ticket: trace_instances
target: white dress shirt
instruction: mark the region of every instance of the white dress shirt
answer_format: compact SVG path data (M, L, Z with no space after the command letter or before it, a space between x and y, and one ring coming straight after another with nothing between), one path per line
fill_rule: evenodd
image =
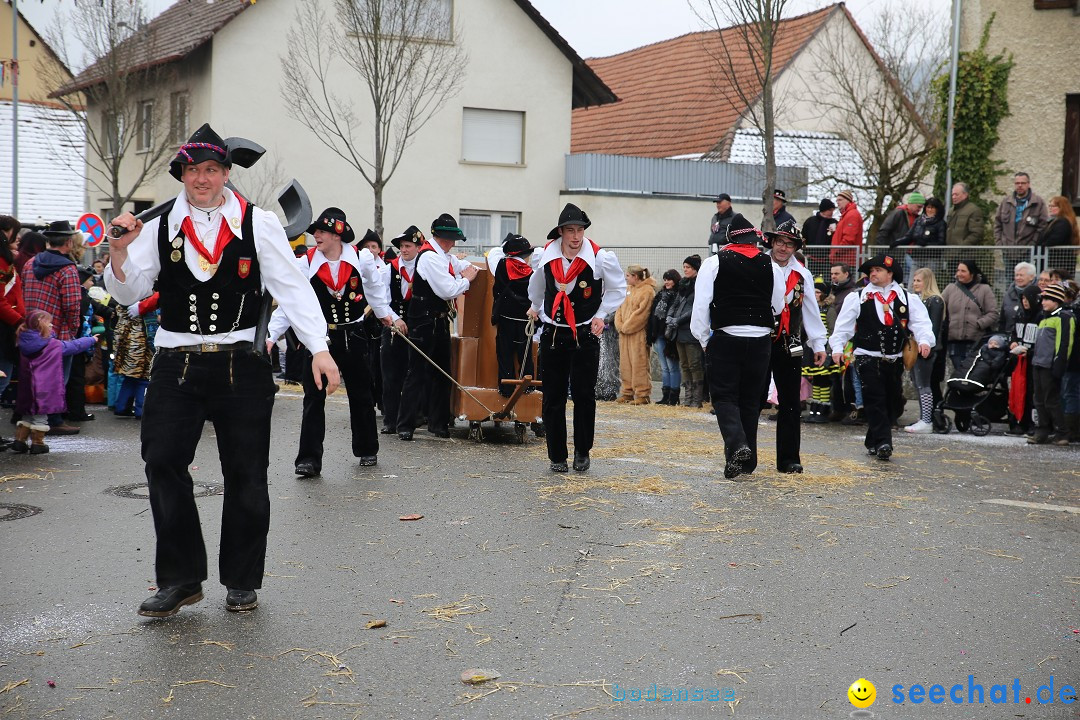
M712 334L710 305L713 299L714 286L718 272L719 255L713 255L703 261L696 278L694 302L691 319L691 332L705 349ZM779 315L784 306L784 292L786 277L781 268L774 263L770 262L773 273L773 287L770 301L773 315ZM772 332L772 328L752 325L733 325L722 328L723 333L738 337L760 337L768 335Z
M256 207L253 211L253 235L262 286L284 310L301 341L314 353L327 350L326 324L311 286L297 265L283 228L274 214ZM197 217L200 213L191 214L185 191L180 192L169 214L149 221L128 248L128 257L122 268L126 281L120 282L115 276L110 262L104 273L105 286L119 304L127 306L149 296L161 269L157 238L160 222L168 223L171 238L183 235L180 230L183 219L190 216L207 251L213 253L216 247L219 218L223 218L235 237L240 237L242 218L239 200L229 188L223 190L225 202L211 227ZM227 344L254 340L255 328L245 328L223 333L203 334L170 331L161 326L156 335L155 344L160 347L175 347L208 343ZM199 267L197 253L190 241L185 241L184 256L188 268L198 281L207 282L213 274Z
M363 292L369 305L376 317L380 319L393 314L389 308L388 287L384 280L375 255L365 248L358 251L355 246L343 244L341 254L337 261L328 260L320 250L316 248L309 262L307 255L295 258L294 262L306 276L310 286L311 278L316 276L320 267L325 264L330 266L332 276L336 277L337 268L343 262L347 263L357 270L361 277ZM291 323L284 309L279 305L272 315L269 326L268 339L274 343L287 331Z
M779 267L783 274L782 286L786 291L786 283L791 273L798 271L803 278L804 288L801 307L802 313L802 325L807 337L807 341L814 353L824 352L827 333L826 327L821 319L820 311L814 291L814 279L806 267L791 256L786 265L780 266L774 261L774 266ZM791 299L786 292L784 298L785 304Z
M908 292L895 281L882 288L870 284L857 293L850 293L845 299L836 319L833 334L829 339L829 344L834 353L843 353L846 344L855 334L856 322L861 311L862 304L870 293L879 292L887 298L894 289L902 304L906 304L908 309L908 329L913 333L918 344L933 347L936 342L931 321L927 311L919 296ZM853 354L877 357L883 357L881 350L871 350L856 348ZM874 304L879 320L884 323L884 307L882 303L875 300ZM902 352L883 356L890 358L899 358ZM899 318L894 318L894 322L899 322Z
M429 243L435 252L425 252L417 256L415 268L420 275L430 286L435 294L440 298L449 301L465 293L470 288L470 281L460 275L463 269L472 264L467 261L460 259L444 251L435 239ZM453 267L453 276L448 270Z
M400 285L400 291L402 298L406 297L409 291L411 281L414 276L416 263L416 257L408 261L403 260L399 254L398 262ZM387 299L391 298L389 285L392 276L391 263L385 262L381 268L382 280L387 292ZM396 323L401 317L390 307L390 313L392 321ZM399 272L403 267L409 276L409 280L405 279L404 275Z
M604 288L600 306L592 318L579 319L578 325L586 324L597 318L605 318L619 308L626 296L626 278L616 255L611 251L602 249L594 253L592 242L589 238L584 238L582 246L577 255L590 267L594 278L602 280ZM561 237L548 243L545 247L530 279L528 293L533 309L539 316L542 322L568 328L566 324L555 323L548 317L544 308L544 302L546 291L546 273L544 269L549 262L561 262L564 273L568 270L572 262L563 255Z

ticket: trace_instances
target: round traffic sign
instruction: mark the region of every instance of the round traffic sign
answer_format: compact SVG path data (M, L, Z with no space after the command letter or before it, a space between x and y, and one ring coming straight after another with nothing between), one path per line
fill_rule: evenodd
M86 237L84 244L89 247L94 247L101 243L104 239L105 233L105 228L104 223L101 217L93 213L86 213L80 217L77 223L77 227Z

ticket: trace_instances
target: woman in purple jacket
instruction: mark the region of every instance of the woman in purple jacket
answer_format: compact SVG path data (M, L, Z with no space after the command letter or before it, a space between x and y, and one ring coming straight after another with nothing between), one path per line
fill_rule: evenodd
M52 336L52 315L39 309L28 312L24 323L17 332L17 341L20 352L20 379L16 403L16 412L25 419L18 421L15 439L11 447L12 451L39 454L50 452L43 438L49 428L47 418L50 413L62 413L66 412L65 385L63 380L62 357L90 350L97 343L97 337L85 337L67 341L61 341ZM28 437L32 444L26 445Z

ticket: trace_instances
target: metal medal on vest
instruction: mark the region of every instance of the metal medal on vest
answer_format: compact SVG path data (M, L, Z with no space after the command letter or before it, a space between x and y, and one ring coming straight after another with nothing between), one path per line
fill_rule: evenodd
M209 262L207 259L200 255L198 262L200 269L212 275L215 274L219 264Z
M182 258L182 252L178 249L176 249L171 252L170 256L170 260L175 263L175 262L179 262Z

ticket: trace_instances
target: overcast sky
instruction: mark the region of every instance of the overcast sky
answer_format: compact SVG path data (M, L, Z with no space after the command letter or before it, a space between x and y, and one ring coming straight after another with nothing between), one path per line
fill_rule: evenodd
M532 0L533 4L549 21L582 57L596 57L614 54L705 28L686 0ZM848 0L847 5L861 26L866 30L872 25L874 17L885 8L901 9L913 7L934 8L942 14L941 22L948 24L951 3L941 0ZM19 0L20 11L43 33L57 14L73 7L74 0ZM802 14L832 4L825 0L789 0L790 15ZM170 6L174 0L144 0L149 10L155 14ZM183 0L195 6L204 0ZM694 0L699 8L706 0Z

